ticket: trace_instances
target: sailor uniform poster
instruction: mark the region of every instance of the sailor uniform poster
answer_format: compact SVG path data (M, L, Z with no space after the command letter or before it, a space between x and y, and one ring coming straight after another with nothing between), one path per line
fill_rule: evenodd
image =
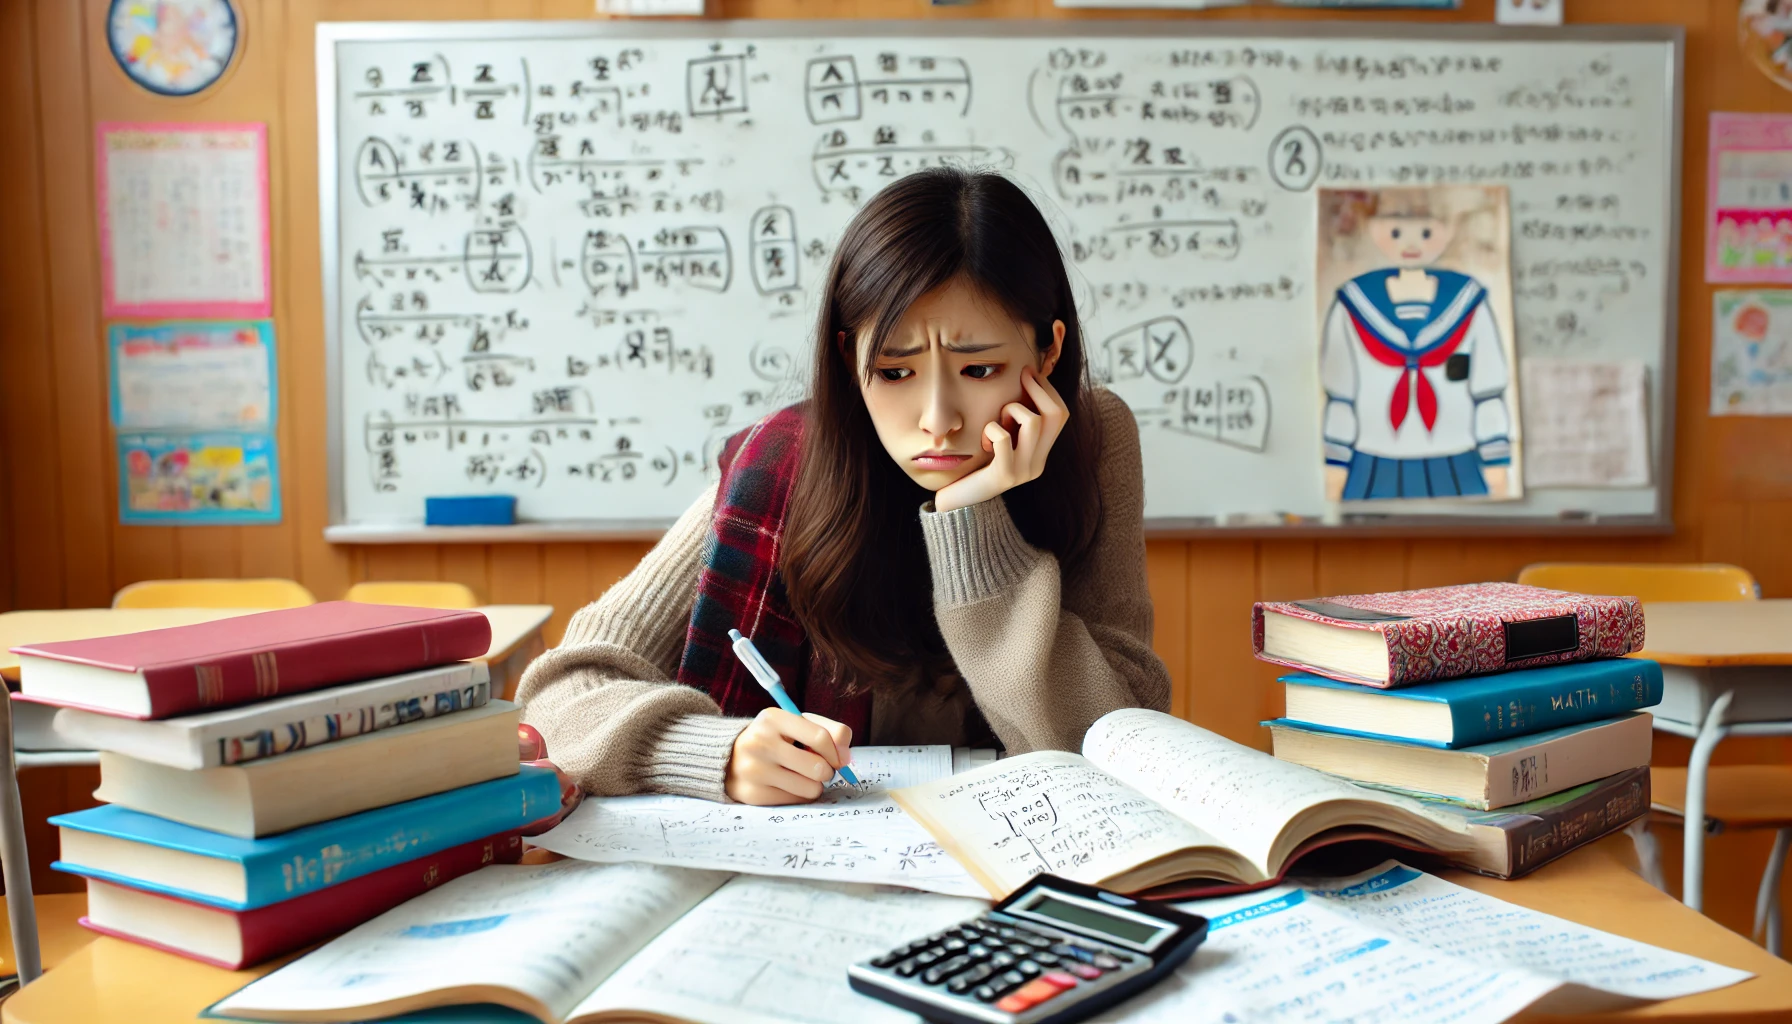
M1320 377L1323 388L1322 441L1328 501L1348 503L1385 500L1498 501L1521 496L1520 453L1507 197L1504 187L1437 186L1320 191L1317 272L1321 337Z

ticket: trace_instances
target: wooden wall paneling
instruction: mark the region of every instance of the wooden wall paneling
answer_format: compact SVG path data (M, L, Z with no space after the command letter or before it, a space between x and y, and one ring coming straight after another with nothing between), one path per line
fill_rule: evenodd
M471 588L482 603L490 603L490 578L488 570L488 546L471 544L445 544L440 546L441 579L461 583Z
M85 90L40 86L38 93L44 167L55 169L43 177L43 215L46 223L45 260L49 286L50 339L56 387L55 443L60 465L63 601L74 606L104 605L110 601L112 500L116 492L107 472L109 446L106 351L99 315L100 295L89 95ZM35 4L38 54L80 70L86 63L84 12L78 5L41 1Z
M1164 662L1171 678L1170 713L1187 719L1190 696L1187 614L1189 579L1189 542L1178 540L1149 541L1146 546L1146 572L1153 608L1153 649Z
M1321 540L1318 545L1318 559L1317 586L1320 594L1339 595L1404 589L1406 566L1406 541L1394 539Z
M543 603L543 545L494 545L490 551L491 591L488 599L491 603L506 604L530 604Z
M1180 715L1235 741L1257 747L1266 746L1267 738L1259 726L1264 668L1253 658L1248 610L1256 594L1257 544L1252 541L1190 541L1186 623L1187 702Z
M10 240L8 265L0 277L1 338L0 375L5 389L0 398L0 421L9 451L11 482L10 533L3 541L11 547L13 603L19 608L56 607L62 604L61 516L55 402L56 394L48 309L48 283L44 263L47 227L42 203L44 178L55 171L44 164L38 93L54 75L37 50L32 5L16 3L0 4L0 47L5 48L0 80L10 101L0 105L0 135L9 140L11 201L0 204L0 236Z
M24 809L25 833L32 886L34 893L73 892L85 891L85 884L81 877L51 870L50 864L59 854L59 829L46 821L49 816L94 807L100 803L91 796L99 783L99 768L95 765L21 769L18 773L21 805Z
M542 546L542 602L554 606L554 612L544 632L544 639L550 644L557 643L570 616L594 596L588 544L562 543Z
M368 545L362 553L363 570L360 579L374 581L413 581L442 579L438 546L425 544ZM317 595L324 599L339 597L347 590L342 591Z
M1317 583L1318 561L1318 546L1313 540L1294 541L1263 541L1258 544L1256 601L1288 601L1320 596ZM1256 662L1259 684L1259 718L1264 719L1281 717L1285 709L1284 690L1275 680L1285 669L1268 663ZM1239 614L1249 614L1248 610L1241 610Z

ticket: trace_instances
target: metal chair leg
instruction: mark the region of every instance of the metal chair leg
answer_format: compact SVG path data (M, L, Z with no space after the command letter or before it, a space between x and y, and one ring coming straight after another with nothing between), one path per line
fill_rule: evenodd
M1776 956L1782 956L1781 931L1780 888L1788 853L1792 851L1792 828L1781 828L1778 832L1762 877L1761 886L1757 896L1753 935L1758 939L1764 934L1766 949Z
M3 879L20 987L28 985L41 975L41 958L22 813L22 804L16 776L17 769L12 740L12 701L7 697L0 700L0 728L4 728L3 761L0 765L0 875Z
M1702 880L1705 828L1705 809L1709 762L1716 746L1727 734L1724 716L1733 699L1733 692L1726 691L1713 702L1695 742L1689 759L1685 811L1682 903L1691 909L1702 910Z

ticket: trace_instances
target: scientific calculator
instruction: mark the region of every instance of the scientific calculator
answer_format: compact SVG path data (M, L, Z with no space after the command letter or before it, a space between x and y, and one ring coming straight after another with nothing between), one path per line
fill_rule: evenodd
M928 1020L961 1024L1065 1024L1086 1018L1153 985L1187 959L1207 936L1208 919L1050 875L1039 875L982 916L903 945L848 968L849 984L857 991L920 1014Z

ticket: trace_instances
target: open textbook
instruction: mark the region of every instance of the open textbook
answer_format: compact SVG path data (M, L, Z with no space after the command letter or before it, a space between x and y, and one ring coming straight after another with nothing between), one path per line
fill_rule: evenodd
M1460 820L1401 795L1372 790L1253 750L1169 715L1142 709L1122 709L1101 717L1085 734L1082 755L1045 750L1005 759L971 772L899 790L892 795L992 896L1003 897L1044 872L1129 893L1199 878L1244 889L1273 882L1301 855L1318 846L1345 839L1373 838L1440 853L1465 864L1493 856L1486 837Z
M503 1005L547 1024L612 1020L697 1022L701 1024L887 1024L915 1021L913 1015L851 991L845 974L849 963L876 955L901 938L928 934L986 911L986 902L880 887L808 882L635 864L603 865L564 860L537 866L495 866L461 877L394 909L239 990L208 1009L205 1016L266 1021L356 1022L424 1009L475 1003Z
M1208 940L1171 978L1096 1020L1134 1024L1183 1024L1194 1019L1279 1024L1325 1019L1365 1024L1492 1024L1531 1008L1550 1013L1592 1012L1719 989L1747 979L1749 973L1519 907L1391 861L1361 875L1179 906L1210 918Z
M277 1021L349 1022L414 1010L482 1003L479 1022L504 1021L509 1006L519 1024L626 1020L720 1024L893 1024L917 1018L849 989L847 965L981 913L987 903L898 889L723 874L645 865L601 865L562 861L535 867L493 866L443 885L229 995L206 1012L207 1017ZM1321 1019L1370 1024L1493 1024L1531 1006L1561 1012L1598 1009L1713 990L1744 980L1747 973L1521 908L1390 862L1364 875L1185 906L1212 919L1207 943L1169 979L1099 1019L1172 1024L1204 1019L1299 1024Z
M950 777L955 761L953 747L854 747L852 764L861 784L854 788L836 779L815 804L776 807L724 804L695 798L655 795L587 799L559 825L530 843L568 857L600 863L636 862L822 880L896 885L953 895L984 897L984 889L889 797L889 790ZM958 764L973 760L961 751Z

